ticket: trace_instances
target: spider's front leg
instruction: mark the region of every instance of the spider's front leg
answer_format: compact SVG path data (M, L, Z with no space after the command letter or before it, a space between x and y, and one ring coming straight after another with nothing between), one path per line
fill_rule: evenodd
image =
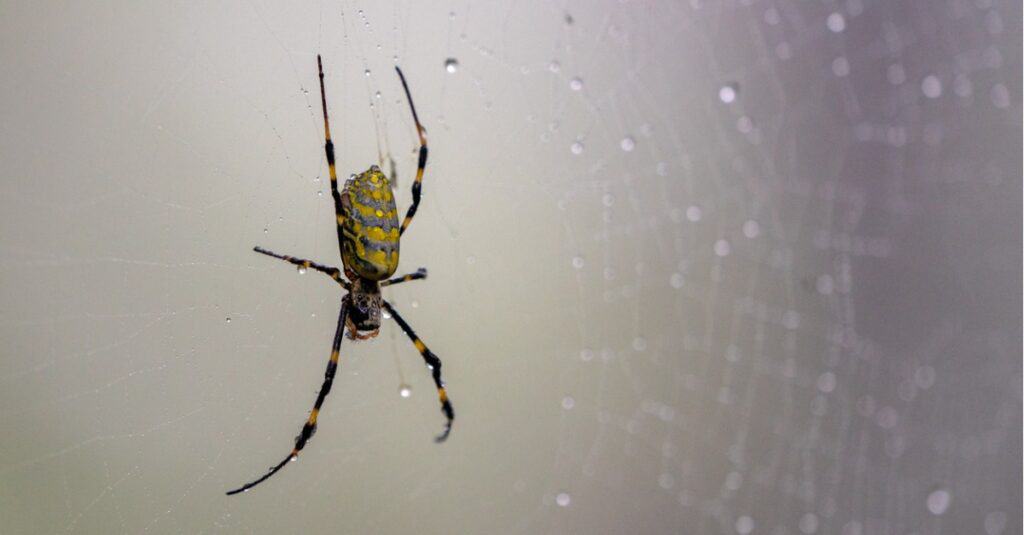
M340 270L334 267L322 265L308 260L275 253L258 246L254 247L255 252L285 261L297 266L301 269L311 269L318 271L327 275L347 289L349 288L349 283L344 279Z
M427 276L427 269L424 267L419 267L416 272L411 273L380 282L381 287L393 285L414 280L425 279Z

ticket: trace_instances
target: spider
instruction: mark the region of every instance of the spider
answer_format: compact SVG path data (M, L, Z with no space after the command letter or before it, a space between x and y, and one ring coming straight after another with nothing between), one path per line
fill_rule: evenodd
M413 273L389 279L398 266L400 237L409 226L417 210L421 196L421 184L428 153L425 129L419 121L405 77L400 68L396 69L410 107L420 143L417 170L412 187L412 203L399 227L397 210L388 178L376 164L360 175L352 175L339 193L334 150L329 126L322 61L318 54L317 58L325 136L325 149L335 210L339 248L344 270L291 256L278 254L258 246L254 247L255 252L285 261L304 269L312 269L327 275L347 291L342 297L337 325L323 383L312 409L289 455L260 478L226 493L232 495L247 491L271 477L290 461L295 460L316 431L318 414L331 388L338 364L340 346L346 329L350 340L371 339L379 333L382 307L395 320L422 356L437 388L442 413L447 418L443 430L434 440L440 444L448 438L454 418L454 412L441 377L441 361L420 339L392 305L382 297L380 288L427 277L426 269L422 268Z

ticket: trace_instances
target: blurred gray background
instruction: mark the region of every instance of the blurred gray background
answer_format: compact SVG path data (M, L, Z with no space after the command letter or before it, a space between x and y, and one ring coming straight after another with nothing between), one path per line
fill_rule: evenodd
M176 2L2 2L0 15L0 532L9 533L632 533L903 534L1021 533L1021 3L990 0L828 1L272 3L256 0L210 6ZM418 355L391 320L374 342L344 343L338 378L320 416L320 430L298 461L245 496L223 496L287 455L321 384L341 293L329 280L251 252L254 245L338 265L315 70L321 53L342 176L394 159L403 211L415 162L415 132L392 65L403 66L431 142L422 206L402 245L401 272L427 265L431 278L385 292L441 359L458 418L447 445L430 441L442 424L433 388Z

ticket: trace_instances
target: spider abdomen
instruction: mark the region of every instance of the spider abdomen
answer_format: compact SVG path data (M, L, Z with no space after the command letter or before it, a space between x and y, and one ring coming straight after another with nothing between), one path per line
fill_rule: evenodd
M344 265L360 277L373 281L383 280L393 274L397 268L399 260L399 249L400 227L397 216L397 209L388 178L375 164L364 173L354 176L347 181L341 194L343 239L341 252Z

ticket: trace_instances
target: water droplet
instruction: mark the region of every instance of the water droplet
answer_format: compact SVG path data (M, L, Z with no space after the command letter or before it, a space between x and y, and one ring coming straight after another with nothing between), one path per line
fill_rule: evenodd
M938 516L946 512L951 502L951 496L949 492L940 488L939 490L933 491L927 498L927 508L932 514Z
M719 91L719 98L724 103L731 103L735 101L738 95L739 87L737 83L730 83L721 87Z
M364 75L368 77L369 76L371 75L371 70L369 69L365 69L364 71Z
M571 501L571 496L565 492L561 492L556 497L556 502L558 506L562 507L566 507L570 505Z
M575 77L570 80L569 85L570 89L574 91L580 91L583 87L583 82L579 77Z
M572 266L577 269L582 269L584 265L584 260L581 256L577 256L572 259Z
M744 223L743 228L743 232L746 237L752 239L757 237L760 233L760 229L759 224L755 220L749 220Z
M836 383L836 377L834 373L830 372L825 372L819 376L816 383L818 390L824 393L830 393L835 389Z
M715 255L722 257L726 256L730 253L731 249L729 242L723 239L715 241L714 247Z
M578 155L582 153L584 149L583 142L577 141L571 145L570 149L573 154Z
M800 314L793 310L788 310L783 313L782 320L783 325L786 329L793 330L799 327L800 321Z
M444 64L445 70L449 73L454 73L458 70L459 64L458 60L454 58L447 58Z
M323 196L323 191L321 190L320 189L317 193L318 196Z
M684 284L684 276L680 273L673 273L670 278L670 284L673 288L678 289L682 288Z
M940 97L942 93L942 85L938 78L934 75L927 75L922 81L921 88L923 93L926 97L934 99Z
M833 292L834 286L834 281L830 274L824 274L819 276L816 281L816 289L820 294L825 295L829 295Z
M614 197L611 193L607 193L602 196L602 204L606 207L611 207L614 203Z
M381 99L381 95L380 91L376 91L374 96L375 96L376 99Z
M835 75L839 77L844 77L850 74L850 66L848 60L844 57L841 56L832 61L832 70Z
M561 405L565 410L569 410L573 408L575 404L575 399L570 396L565 396L562 400Z
M560 70L560 63L557 61L551 61L548 66L548 70L553 73L558 73Z
M385 319L391 319L391 313L384 309L382 309L381 314L382 312L382 317Z
M994 106L1001 109L1006 108L1010 106L1010 96L1008 88L1003 83L996 83L990 91L990 98Z
M225 319L226 323L230 323L231 321L231 317L226 317Z
M845 20L842 14L837 12L833 12L828 16L827 21L827 26L832 32L837 33L842 32L845 28Z
M809 535L814 533L817 531L819 523L816 515L812 513L806 513L801 518L798 525L800 530L804 533Z
M632 346L636 351L641 352L646 350L647 346L647 341L642 337L636 337L632 342Z
M580 352L580 356L581 360L585 361L589 361L593 359L594 354L591 349L582 349Z
M747 535L753 532L754 526L754 522L752 518L748 516L740 516L736 521L734 526L736 531L739 535Z
M298 265L300 266L297 266L297 272L300 274L304 274L308 271L307 270L306 266L302 265Z
M988 535L1000 535L1005 529L1007 522L1007 515L1000 511L995 511L987 514L984 521L985 530Z
M899 85L906 81L906 77L905 71L900 64L892 64L887 69L887 80L893 85Z
M399 388L400 397L405 398L409 398L411 395L411 390L412 392L410 385L402 384Z
M743 478L742 474L736 471L733 471L726 475L725 483L725 487L730 490L735 491L740 489L742 485Z
M691 206L687 208L686 213L687 219L692 222L696 222L700 220L702 216L702 211L700 207L696 206Z
M419 304L417 300L414 300L410 302L410 306L413 308L418 308L419 306Z
M635 146L635 140L630 136L625 136L620 142L620 146L623 151L630 152L634 150Z
M268 228L264 228L263 230L264 234L267 234L268 232Z

